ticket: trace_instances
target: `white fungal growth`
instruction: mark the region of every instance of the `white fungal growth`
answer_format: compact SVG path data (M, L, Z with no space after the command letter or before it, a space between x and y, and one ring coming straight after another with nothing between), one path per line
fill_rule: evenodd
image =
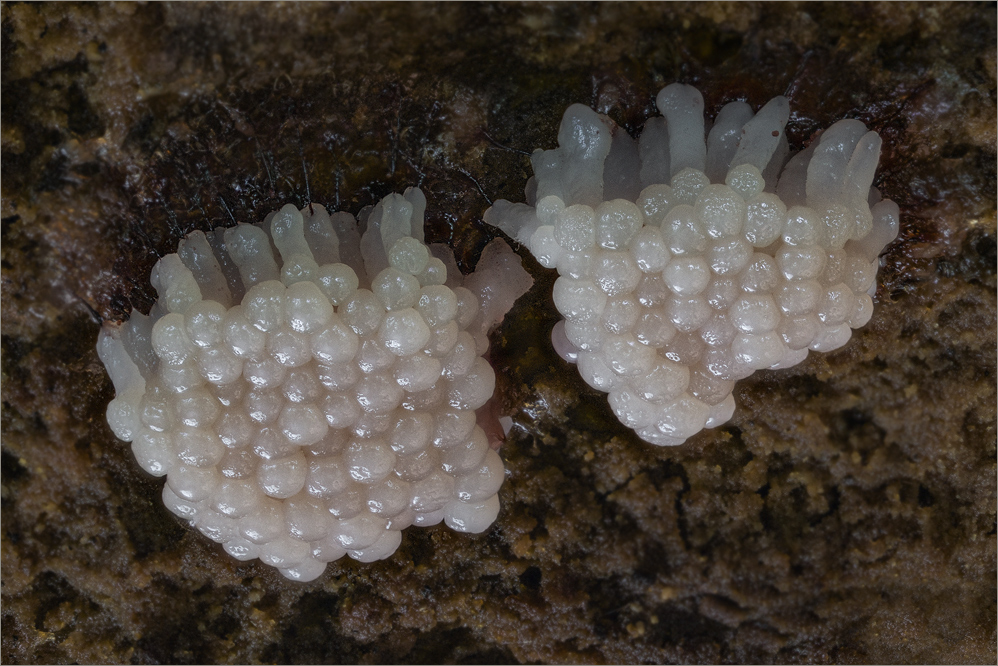
M329 215L321 205L286 206L259 223L192 233L154 267L151 280L160 297L148 316L135 312L124 325L105 324L97 348L117 391L106 414L116 436L131 443L136 460L150 474L167 477L162 496L167 507L241 560L259 558L293 580L310 581L344 553L365 563L390 556L400 544L402 530L410 525L429 526L443 521L459 532L482 532L496 519L504 468L474 413L492 397L496 378L483 356L488 347L487 331L532 284L518 258L501 239L487 245L475 274L463 279L448 247L423 244L424 194L411 187L403 197L394 193L361 214L361 226L348 212Z
M775 97L756 113L743 101L724 105L708 133L705 128L702 95L690 85L671 84L658 93L657 104L664 116L650 119L636 141L609 119L578 103L564 113L556 149L535 151L531 159L535 175L527 184L527 204L497 201L484 219L529 248L541 265L558 270L553 302L564 319L551 332L555 349L593 388L607 393L615 415L648 443L676 446L701 430L723 424L734 413L733 383L759 369L789 367L803 361L809 350L829 351L840 347L871 318L879 253L898 234L899 207L871 187L880 153L881 138L855 119L836 122L800 153L791 156L784 130L790 110L785 97Z

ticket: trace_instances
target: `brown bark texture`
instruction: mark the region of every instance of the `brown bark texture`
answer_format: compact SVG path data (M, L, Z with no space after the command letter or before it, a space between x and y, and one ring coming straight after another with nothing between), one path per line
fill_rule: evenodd
M767 662L994 663L996 659L996 10L993 3L418 4L2 3L2 660L7 663L236 663ZM648 446L615 420L606 402L553 353L548 335L557 317L550 296L554 276L519 249L536 284L491 338L501 406L516 423L501 452L508 469L498 521L482 536L410 527L394 557L374 564L338 560L314 583L296 584L256 561L240 563L168 513L159 499L163 481L145 475L103 419L113 389L94 350L100 319L120 320L153 304L150 267L189 231L259 219L285 203L317 202L354 213L390 192L418 183L429 198L427 239L451 244L466 272L495 232L480 220L492 200L521 200L532 149L553 147L561 114L571 102L587 103L636 134L653 113L655 92L676 80L702 90L708 117L735 98L758 106L779 93L792 100L788 137L796 150L837 119L858 118L883 136L877 187L901 206L901 235L885 250L873 318L844 348L783 371L760 372L738 384L734 419L673 449Z

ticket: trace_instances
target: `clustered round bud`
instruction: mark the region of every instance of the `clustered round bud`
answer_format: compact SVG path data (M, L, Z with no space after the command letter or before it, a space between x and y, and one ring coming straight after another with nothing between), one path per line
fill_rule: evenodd
M130 442L138 463L150 474L167 477L163 492L164 504L239 560L259 558L295 581L318 578L328 562L347 555L364 562L385 558L398 548L403 528L445 523L459 532L482 532L496 519L504 467L474 413L492 397L496 377L485 358L488 330L532 283L517 258L501 240L487 246L475 274L463 279L447 246L426 246L423 241L424 194L412 188L361 212L361 225L348 213L329 214L320 205L286 206L258 225L245 224L187 235L176 253L161 258L150 278L160 297L148 316L134 311L128 323L104 326L97 349L117 389L106 416L117 437Z
M701 430L726 422L734 412L733 383L759 369L787 368L803 361L809 350L828 351L841 347L872 316L879 253L898 234L898 206L871 187L880 153L880 137L855 119L836 122L800 153L791 156L784 129L790 111L786 98L776 97L756 113L744 102L725 104L705 136L702 95L693 87L674 83L660 91L656 103L665 116L649 119L639 140L632 139L611 120L582 105L572 105L561 120L558 149L535 152L531 158L535 175L526 185L527 205L498 201L484 218L528 247L542 265L558 271L553 300L563 319L552 331L553 346L593 388L608 393L614 415L647 442L675 446Z

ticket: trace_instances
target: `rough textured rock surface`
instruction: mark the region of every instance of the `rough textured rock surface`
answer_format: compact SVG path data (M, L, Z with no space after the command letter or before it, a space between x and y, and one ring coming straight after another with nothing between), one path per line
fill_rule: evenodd
M86 5L5 3L2 8L2 656L4 662L646 662L995 662L996 430L995 6L990 4L678 5ZM779 92L791 98L790 141L798 149L837 118L856 117L881 133L885 143L877 185L901 206L901 234L886 250L874 318L844 348L781 372L761 372L738 385L733 421L672 450L642 444L553 352L547 335L557 316L550 301L551 275L527 259L538 282L492 339L501 399L518 424L501 451L509 470L497 525L476 538L437 528L407 531L395 556L374 566L339 560L315 583L295 585L259 562L240 564L171 516L158 499L162 481L145 476L102 418L113 391L94 350L99 318L119 318L153 303L148 270L187 231L234 219L255 220L281 203L315 201L354 212L391 191L418 182L430 199L430 240L450 242L467 269L492 234L479 217L494 198L519 199L530 167L523 151L553 146L561 113L572 102L588 103L634 132L651 113L654 92L675 79L702 89L709 115L732 98L760 104Z

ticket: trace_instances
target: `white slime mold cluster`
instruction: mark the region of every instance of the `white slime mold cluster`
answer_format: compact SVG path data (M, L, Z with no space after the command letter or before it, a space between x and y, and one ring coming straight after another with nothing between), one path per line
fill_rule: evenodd
M790 111L786 97L775 97L756 113L743 101L721 107L712 127L705 127L703 97L694 87L673 83L659 92L656 102L663 116L650 119L636 141L609 119L582 105L571 105L561 121L557 149L533 152L534 175L526 187L527 205L500 200L485 214L485 220L527 246L543 266L559 270L553 300L563 318L551 333L555 348L594 389L609 393L609 403L619 420L653 445L678 445L701 430L727 422L734 410L733 383L759 369L790 367L804 360L809 350L828 351L841 347L872 316L879 253L898 234L899 207L871 187L879 158L881 138L855 119L834 123L800 153L791 156L784 129Z
M492 395L496 378L485 358L488 330L532 283L515 254L500 240L487 245L474 275L463 278L448 247L423 244L424 195L412 187L402 196L393 194L360 214L361 224L349 213L328 214L320 205L286 206L260 223L191 234L157 263L150 278L160 297L148 317L136 311L125 324L105 324L97 348L117 391L107 411L108 422L119 439L130 441L137 461L150 474L167 477L162 496L167 507L241 560L259 558L293 580L308 581L320 576L327 563L347 554L361 562L386 558L397 549L405 526L445 523L457 531L481 532L496 519L504 467L475 416Z

